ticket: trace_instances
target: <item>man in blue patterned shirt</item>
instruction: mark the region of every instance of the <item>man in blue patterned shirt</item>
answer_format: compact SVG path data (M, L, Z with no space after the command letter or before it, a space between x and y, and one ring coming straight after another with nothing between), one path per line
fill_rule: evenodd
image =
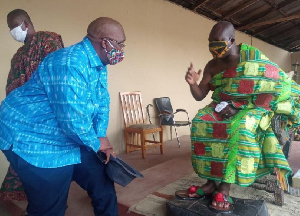
M33 74L28 82L11 93L2 103L0 109L0 148L6 156L8 160L19 175L24 187L28 200L27 212L29 216L33 215L44 216L52 215L59 216L64 216L70 183L73 178L81 187L87 191L92 200L95 215L118 215L116 194L114 184L105 173L105 165L98 160L96 152L101 150L106 154L108 163L110 155L114 155L113 148L106 136L108 126L110 97L107 88L107 64L116 64L124 59L125 33L120 23L110 18L100 17L92 22L88 27L86 36L81 42L67 48L59 50L48 55Z

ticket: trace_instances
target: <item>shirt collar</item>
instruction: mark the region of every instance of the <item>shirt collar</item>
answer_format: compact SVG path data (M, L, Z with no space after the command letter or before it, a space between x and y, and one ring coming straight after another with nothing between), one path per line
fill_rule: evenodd
M84 37L83 41L82 42L83 46L87 53L87 54L91 67L102 67L104 66L96 52L93 46L87 37Z

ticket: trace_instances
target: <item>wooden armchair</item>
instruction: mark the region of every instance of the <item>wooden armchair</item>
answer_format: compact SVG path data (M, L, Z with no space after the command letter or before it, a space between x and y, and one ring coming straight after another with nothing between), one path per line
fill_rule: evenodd
M146 157L145 152L147 148L155 147L160 145L160 151L162 155L164 150L163 147L163 130L162 126L157 125L153 124L145 124L144 112L142 104L141 92L120 92L120 99L122 108L125 130L124 128L126 147L126 153L137 150L141 149L143 159L147 158ZM147 139L147 134L153 134L155 133L159 133L159 141L151 140Z

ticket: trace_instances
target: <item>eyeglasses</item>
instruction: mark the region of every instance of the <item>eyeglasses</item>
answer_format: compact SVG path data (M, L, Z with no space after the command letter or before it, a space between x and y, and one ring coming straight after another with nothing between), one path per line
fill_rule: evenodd
M116 43L120 48L123 48L127 45L123 42L119 42L113 39L109 38L101 38L99 39L106 40Z

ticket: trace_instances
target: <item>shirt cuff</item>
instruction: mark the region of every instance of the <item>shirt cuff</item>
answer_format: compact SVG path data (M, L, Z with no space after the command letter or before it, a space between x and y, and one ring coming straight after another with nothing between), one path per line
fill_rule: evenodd
M100 141L98 138L96 139L92 142L87 145L93 150L93 151L98 152L100 148L100 144L101 146Z

